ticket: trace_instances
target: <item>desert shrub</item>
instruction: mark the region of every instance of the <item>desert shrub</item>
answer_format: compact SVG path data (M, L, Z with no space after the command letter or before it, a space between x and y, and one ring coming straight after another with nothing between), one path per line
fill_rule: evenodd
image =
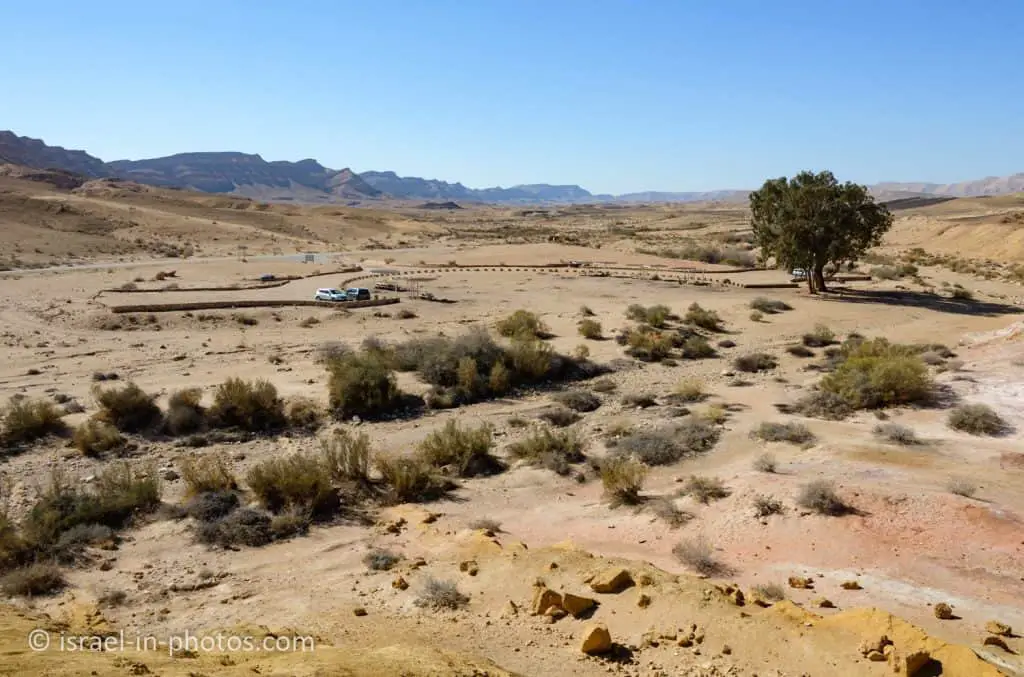
M853 408L843 397L831 392L819 390L815 390L798 400L793 406L794 410L808 417L830 420L842 420L853 413Z
M700 503L705 504L728 497L731 493L720 478L712 477L708 477L691 475L683 486L683 490L687 495L691 496Z
M461 477L472 477L478 475L492 474L500 469L499 461L490 454L493 443L493 430L489 425L483 424L475 428L461 426L454 420L449 420L443 428L432 432L419 444L419 451L423 459L433 467L453 466L457 475Z
M309 514L302 510L287 510L279 514L272 515L270 522L270 533L273 540L285 540L290 538L308 533L311 522L311 518Z
M657 518L665 522L670 528L675 529L683 526L694 519L694 515L678 507L673 500L667 497L659 497L649 501L648 505Z
M375 548L364 554L363 561L364 565L369 569L373 571L387 571L394 567L401 560L401 556L389 550L380 548Z
M822 324L815 325L814 330L803 335L802 340L804 346L811 347L825 347L835 343L835 334L830 328Z
M940 366L945 364L945 359L938 353L930 350L922 353L920 355L921 360L926 364L930 366Z
M771 583L767 584L758 584L751 587L752 592L753 592L762 599L771 602L778 602L786 599L786 592L782 585Z
M806 444L814 440L814 435L805 425L795 422L782 423L772 422L763 422L751 432L751 437L768 442L790 442L796 444Z
M811 349L801 344L797 344L786 347L786 352L796 357L807 358L812 357L816 354Z
M798 505L806 509L811 510L821 515L838 516L846 514L850 509L837 494L832 483L825 480L814 480L802 486L797 501Z
M534 429L526 438L508 446L507 451L513 459L524 460L529 464L550 469L561 475L569 473L569 465L585 461L582 442L573 431L557 431L547 427Z
M974 301L974 296L972 292L964 288L960 287L955 287L952 291L951 295L953 299L965 301Z
M595 315L594 311L586 305L582 305L579 310L579 314L584 317L591 317Z
M187 515L201 522L211 522L219 520L234 511L240 504L238 494L232 490L212 490L195 494L186 503L184 508Z
M107 526L98 524L79 524L61 533L52 551L60 561L72 561L88 546L112 543L116 538L114 530Z
M572 410L579 412L592 412L601 406L601 400L590 392L582 390L571 390L555 394L552 398L559 403Z
M511 389L511 377L507 367L501 362L496 362L491 368L489 373L487 382L490 393L497 397L505 394Z
M733 361L733 365L736 370L749 373L754 373L774 369L777 365L776 359L772 356L766 353L759 352L738 356Z
M686 323L694 325L710 331L721 331L722 327L722 321L718 314L714 311L702 308L699 304L693 303L689 307L687 312L683 319Z
M792 307L783 301L771 299L764 297L758 297L749 303L751 309L767 314L776 314L785 311L792 310Z
M869 272L872 277L884 280L894 280L900 278L901 276L899 269L894 266L883 265L871 268Z
M689 454L696 454L708 451L718 442L720 435L719 429L705 421L694 419L684 421L675 428L675 437Z
M436 579L430 576L425 582L423 588L414 602L416 606L436 610L456 610L468 604L470 598L462 593L455 582Z
M134 383L129 383L121 387L95 391L95 396L100 408L97 418L113 425L119 430L130 433L139 432L155 427L161 420L162 414L155 402L155 397L147 394Z
M475 530L492 531L490 532L498 533L502 531L502 525L500 521L490 518L484 517L474 519L467 524L468 528Z
M626 335L627 354L642 361L651 362L658 362L669 356L673 347L673 343L670 337L663 333L650 328L641 327L630 329Z
M934 385L923 362L905 347L892 345L882 339L868 342L860 342L844 350L846 357L833 371L821 380L820 390L840 396L852 409L866 409L927 402L933 395Z
M764 319L764 314L759 311L754 311L749 315L749 319L753 322L760 322Z
M687 337L681 346L681 354L684 359L701 359L715 357L716 352L706 338L698 335Z
M202 391L198 388L186 388L175 392L169 397L168 408L164 422L164 428L170 435L188 435L202 430L205 425L205 410L201 405Z
M595 392L604 393L609 393L614 392L617 388L617 384L609 378L601 378L593 382L590 386Z
M581 416L574 411L563 406L555 406L545 410L538 415L539 418L552 425L558 427L566 427L575 423L580 420Z
M1004 419L988 405L975 403L977 404L962 404L955 407L950 413L947 420L949 427L973 435L999 435L1007 432L1008 426Z
M777 469L777 462L775 458L772 454L766 453L757 457L752 464L753 468L757 471L767 473L775 473Z
M631 304L627 309L626 314L628 318L634 321L657 329L664 328L668 322L673 316L671 309L663 305L656 305L649 307L645 307L639 304Z
M35 597L55 594L66 587L67 583L61 570L56 565L41 563L36 563L9 572L0 579L0 589L8 596Z
M585 344L578 344L574 350L573 349L572 358L577 361L582 361L587 360L590 356L590 351L589 347Z
M726 572L727 568L715 555L714 548L706 538L700 537L680 542L674 546L672 552L679 561L702 575L710 576Z
M355 434L343 429L336 429L328 436L320 440L321 459L332 482L336 484L354 483L364 486L368 484L371 464L371 446L369 436L364 432Z
M271 529L272 518L264 512L250 508L241 508L228 514L220 520L209 522L201 522L196 529L197 540L204 543L226 547L242 545L250 547L258 547L266 545L274 539Z
M255 326L259 323L258 319L250 315L244 314L237 314L232 317L239 324L245 326Z
M396 319L414 319L418 316L414 311L407 309L403 308L398 311L395 315Z
M185 484L187 495L194 495L208 492L224 492L233 491L238 488L236 479L226 456L222 454L209 453L202 456L194 457L184 457L178 464L181 477Z
M322 426L325 415L324 410L318 402L312 398L301 396L296 396L288 399L285 403L285 417L289 427L314 432Z
M535 383L555 376L558 366L555 362L560 359L555 353L552 347L540 340L527 339L514 341L508 349L507 356L513 381L517 383Z
M906 426L895 423L883 423L876 426L873 430L873 434L877 437L887 442L908 446L920 444L920 440L912 429Z
M93 419L89 419L78 426L73 433L72 439L73 445L85 456L96 456L112 450L121 448L125 443L125 439L115 427L103 421Z
M614 508L620 505L635 505L640 503L640 492L647 474L647 466L631 457L615 455L604 459L599 463L600 475L606 498Z
M342 342L336 341L328 341L320 345L317 351L317 361L321 363L328 363L332 361L351 354L352 350L349 346Z
M971 481L965 478L958 478L954 477L949 479L946 486L948 491L953 494L968 498L973 498L977 491L977 485Z
M235 428L251 432L271 432L283 428L286 422L283 403L274 385L264 380L248 381L237 378L229 378L217 387L214 396L214 401L209 411L209 417L212 424L218 427Z
M63 432L65 428L60 411L51 401L23 398L16 399L12 398L0 413L2 420L0 427L0 446L11 447L27 444L50 435Z
M331 470L319 455L299 452L288 456L273 457L260 462L250 468L246 476L246 483L262 506L275 513L279 513L289 509L301 509L319 517L328 517L339 508L339 494L332 481Z
M772 496L756 495L753 501L754 513L756 517L761 518L776 514L781 514L784 510L782 502Z
M393 412L401 405L401 394L396 384L394 375L386 362L378 357L366 354L358 355L353 354L328 361L329 380L328 387L330 407L337 418L342 419L357 416L368 418L377 417Z
M530 338L541 339L551 337L548 328L535 313L521 309L515 311L509 316L497 323L496 327L499 335L509 338Z
M585 319L580 321L577 328L580 335L588 339L595 340L599 340L603 338L602 327L599 321L589 319Z
M309 328L319 324L320 320L314 316L310 316L300 321L299 326L303 328Z
M382 455L375 458L375 464L382 477L388 493L387 499L393 503L409 503L435 500L443 496L449 488L449 484L437 475L435 469L423 459L417 456Z
M686 378L678 383L672 393L681 401L690 403L703 401L708 395L703 382L695 378Z
M719 431L713 426L701 420L687 420L672 429L648 430L633 433L620 438L615 446L615 454L633 455L646 464L654 466L673 464L686 457L707 451L716 443L719 437Z

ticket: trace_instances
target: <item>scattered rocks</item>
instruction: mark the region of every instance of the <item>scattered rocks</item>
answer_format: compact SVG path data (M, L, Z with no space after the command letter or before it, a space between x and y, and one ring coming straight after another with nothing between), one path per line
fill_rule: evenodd
M170 467L165 467L160 469L159 474L162 479L166 481L175 481L180 477L179 473Z
M476 576L479 571L478 563L474 560L460 562L459 567L460 571L466 573L471 576Z
M606 594L616 594L634 585L634 581L629 571L623 568L612 568L598 573L590 582L590 586L593 591Z
M861 590L863 589L859 582L855 580L849 580L841 583L841 588L848 590Z
M826 598L816 598L811 602L813 606L820 608L827 608L831 609L836 607L833 602Z
M403 591L409 588L409 583L401 576L397 576L392 582L392 588Z
M998 621L991 620L985 623L985 631L994 635L1003 636L1012 636L1012 627Z
M892 642L887 635L880 635L876 637L867 638L860 643L859 650L861 655L867 657L871 654L876 653L883 655L883 661L886 646L892 646Z
M407 523L406 519L403 517L399 517L399 518L380 523L378 524L378 528L382 533L389 534L400 534Z
M612 648L612 643L610 634L606 626L598 623L594 623L585 627L582 632L580 649L584 654L591 655L597 655L608 653Z
M533 615L539 615L543 614L551 607L564 608L562 597L559 593L546 587L539 587L535 590L531 609Z
M788 583L791 588L798 589L813 589L814 583L812 578L792 576L788 578Z
M943 602L935 605L933 609L935 617L941 620L949 620L954 618L953 609L949 604Z
M637 603L638 608L646 608L651 605L652 600L650 596L644 593L638 594Z
M561 601L561 607L575 618L582 616L595 607L597 603L594 599L586 597L575 595L571 593L563 593Z

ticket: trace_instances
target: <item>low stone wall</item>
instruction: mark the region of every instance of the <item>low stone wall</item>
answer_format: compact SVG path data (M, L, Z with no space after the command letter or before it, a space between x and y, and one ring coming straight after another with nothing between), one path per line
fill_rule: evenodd
M224 309L294 307L318 307L339 309L340 308L349 309L397 304L401 300L397 298L386 298L360 301L333 302L310 300L268 300L195 302L156 304L123 305L110 307L111 312L116 314L133 313L146 313Z

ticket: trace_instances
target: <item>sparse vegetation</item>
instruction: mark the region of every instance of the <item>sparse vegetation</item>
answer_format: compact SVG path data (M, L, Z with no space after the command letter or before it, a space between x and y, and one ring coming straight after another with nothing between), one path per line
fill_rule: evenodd
M283 403L274 384L264 380L248 381L237 378L229 378L218 386L214 394L214 401L208 413L211 424L218 427L233 428L250 432L269 433L283 428L286 423Z
M381 475L388 494L387 499L393 503L409 503L436 500L445 494L451 485L438 475L434 468L419 456L378 455L374 461Z
M751 309L758 311L764 314L775 314L793 309L790 305L780 300L776 300L763 297L757 297L749 304Z
M234 491L238 488L236 480L227 457L221 454L211 453L196 457L184 457L178 464L179 470L186 487L186 494L190 496L212 492L229 492Z
M703 537L683 541L674 546L672 552L679 561L702 575L709 576L717 575L726 571L727 567L717 558L713 547L707 539Z
M977 492L978 487L975 483L965 478L954 477L949 479L946 487L949 492L966 498L973 498Z
M577 327L579 334L585 338L592 340L599 340L603 338L603 331L601 323L592 319L585 319L580 321Z
M590 392L582 390L571 390L555 394L552 399L573 411L582 412L592 412L601 406L601 400Z
M93 419L89 419L78 426L73 433L72 440L75 447L85 456L97 456L105 452L121 448L125 443L125 439L115 427L103 421Z
M933 398L934 386L926 367L912 347L891 344L882 338L871 341L855 341L844 344L835 370L823 378L819 386L822 391L838 396L852 409L868 409L918 403L926 403Z
M490 452L493 444L493 431L489 425L484 424L474 428L461 426L454 420L449 420L443 428L432 432L419 444L419 451L423 459L430 465L437 468L452 467L456 475L462 477L491 474L501 469L499 462Z
M775 473L777 470L777 460L771 453L765 453L754 459L752 466L757 471L767 473Z
M521 309L515 311L511 315L497 323L496 327L499 335L509 338L519 338L542 339L551 337L547 327L535 313Z
M155 428L161 422L162 413L155 403L155 397L146 393L134 383L128 383L121 387L115 387L102 390L98 388L93 392L101 410L95 416L100 420L107 422L123 432L136 433Z
M711 331L722 331L722 321L718 314L714 311L702 308L698 303L695 302L690 305L684 318L684 322Z
M814 330L803 335L802 340L804 346L811 347L825 347L835 343L835 334L830 328L822 324L815 325Z
M873 430L873 434L880 439L884 441L905 446L919 445L921 442L912 428L896 423L883 423L876 426Z
M697 501L703 504L707 504L728 497L731 493L722 480L715 477L710 477L691 475L684 485L683 492L692 497Z
M606 498L613 507L624 505L635 505L641 502L640 493L647 474L647 466L631 457L618 455L605 458L600 463L600 475Z
M735 369L742 372L753 373L774 369L777 365L776 359L767 353L759 352L738 356L734 359L733 364Z
M776 514L781 514L784 510L782 503L776 497L761 495L756 495L753 501L754 513L756 517L761 518Z
M658 329L664 328L667 324L674 316L670 308L663 305L656 305L649 307L645 307L639 304L632 304L627 309L626 314L628 318L636 322Z
M670 528L675 529L685 525L695 517L692 514L679 508L671 498L665 497L660 497L652 500L648 501L648 505L657 518L665 522Z
M389 550L380 548L374 548L368 552L363 558L363 562L371 571L387 571L394 567L401 560L401 556Z
M362 354L349 354L329 360L327 364L329 375L328 391L330 407L336 418L344 419L356 416L367 418L379 417L396 411L401 405L401 394L396 384L395 377L388 363L383 357L365 350Z
M55 565L43 563L35 563L9 572L0 578L0 589L8 596L35 597L55 594L66 587L67 583L62 571Z
M425 580L424 586L415 601L415 606L436 610L456 610L468 604L470 598L462 593L455 582L436 579L437 578L430 577Z
M502 525L499 521L489 518L483 517L485 518L477 518L468 523L468 527L473 530L481 530L496 533L502 532Z
M766 584L759 584L752 586L751 590L760 598L770 602L777 602L782 601L787 598L785 590L782 585L772 583Z
M846 399L834 393L820 390L815 390L794 403L794 410L808 417L830 420L842 420L853 413L853 409Z
M310 453L295 453L290 455L271 457L252 466L246 475L246 483L261 505L272 512L279 513L289 509L298 509L322 518L331 516L339 508L339 494L332 481L331 471L321 456Z
M590 386L593 391L601 393L607 393L614 392L617 388L617 384L609 378L601 378L593 382Z
M674 389L673 394L682 401L690 403L703 401L708 395L703 382L695 378L690 377L680 381Z
M614 446L615 454L632 455L648 465L655 466L673 464L686 457L706 452L717 443L720 434L717 428L707 422L695 419L684 421L673 428L666 428L632 433L619 438Z
M837 494L832 483L825 480L814 480L804 485L801 489L797 501L798 505L822 515L839 516L849 513L850 509Z
M293 429L302 430L313 432L320 428L325 417L324 408L314 399L302 396L295 396L288 399L285 403L285 416L288 426Z
M1004 434L1008 428L1006 421L994 410L987 405L978 403L957 405L950 413L948 417L948 425L952 429L978 436L983 435L994 436Z
M51 435L64 432L66 428L61 418L61 411L49 400L22 398L12 398L0 412L0 446L9 448L27 444Z
M705 337L698 335L694 335L685 339L681 348L681 354L684 359L702 359L714 357L717 353Z
M650 393L632 393L622 397L621 401L624 406L644 409L658 405L656 400Z
M787 346L786 351L790 354L796 357L807 358L812 357L816 354L811 349L802 344Z
M567 427L579 421L581 417L579 414L572 410L560 405L543 410L538 416L538 418L556 427Z
M200 388L186 388L175 392L168 398L168 409L164 421L164 429L170 434L175 436L192 434L203 429L206 423L206 413L201 404L202 392Z
M763 422L751 432L751 437L768 442L789 442L795 444L808 444L814 440L814 435L805 425L795 422L782 423L774 422Z
M582 463L585 459L582 442L572 430L559 431L546 427L534 429L526 438L508 446L507 451L512 458L524 460L532 465L548 468L561 475L568 474L571 464Z

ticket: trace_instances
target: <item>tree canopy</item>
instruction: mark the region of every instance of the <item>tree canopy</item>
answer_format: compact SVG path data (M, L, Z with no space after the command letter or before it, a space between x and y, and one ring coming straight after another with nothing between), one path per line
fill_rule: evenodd
M774 258L778 265L806 270L809 289L812 293L826 290L824 270L829 265L840 266L845 263L854 262L870 248L879 244L883 235L892 226L892 216L884 205L877 204L864 186L848 182L840 184L829 170L818 173L804 171L789 179L785 177L767 180L761 188L750 195L751 223L756 241L761 248L763 259Z

